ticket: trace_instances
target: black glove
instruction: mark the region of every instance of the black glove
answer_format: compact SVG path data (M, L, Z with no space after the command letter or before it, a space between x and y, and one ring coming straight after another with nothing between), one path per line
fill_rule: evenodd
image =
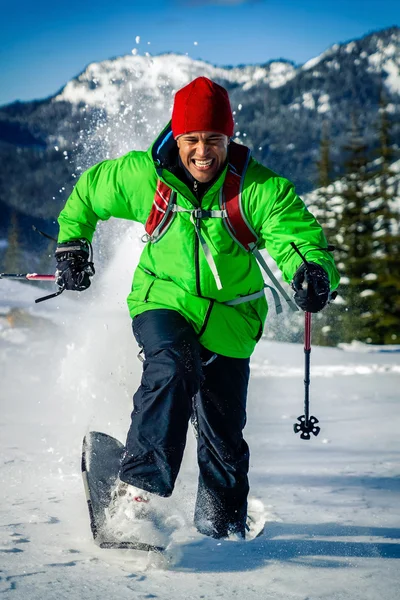
M55 275L56 284L61 288L69 290L82 291L88 288L91 283L90 279L95 273L94 266L92 260L92 252L91 245L84 239L73 240L59 244L56 249L55 256L57 263L57 269Z
M329 300L330 285L327 274L323 268L319 265L311 262L312 263L303 264L299 267L294 276L291 285L295 292L294 299L297 305L304 311L315 313L320 311L325 307Z

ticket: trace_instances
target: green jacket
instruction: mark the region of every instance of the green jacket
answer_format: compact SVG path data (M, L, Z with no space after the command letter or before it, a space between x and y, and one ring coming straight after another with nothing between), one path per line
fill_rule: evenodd
M156 243L148 242L145 246L133 278L132 289L127 299L131 318L147 310L164 308L176 310L184 316L198 334L200 343L211 351L231 357L248 358L262 334L268 310L266 297L229 307L224 302L259 291L263 286L263 277L255 257L241 248L231 237L221 219L213 218L201 220L201 233L212 253L222 282L222 289L218 290L212 272L200 245L189 213L174 213L174 220L166 232ZM176 163L178 150L168 125L148 151L133 151L117 159L104 161L87 170L80 178L59 217L59 243L83 237L91 241L98 221L115 217L145 223L151 210L158 178L177 192L176 203L185 209L192 209L200 204L187 185L174 175L172 165ZM286 282L290 282L301 261L289 243L294 241L310 261L320 264L329 275L332 290L338 286L339 276L330 255L320 248L326 248L327 243L320 226L296 194L292 183L281 177L251 158L245 176L242 194L242 204L246 219L260 238L259 248L265 248L276 262ZM219 210L219 192L226 176L227 166L201 199L201 207L206 210Z

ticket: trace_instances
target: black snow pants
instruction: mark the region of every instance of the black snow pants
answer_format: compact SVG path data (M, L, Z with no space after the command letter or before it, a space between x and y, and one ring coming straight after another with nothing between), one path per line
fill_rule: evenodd
M218 355L210 364L206 364L213 354L200 345L192 326L175 310L157 309L140 314L133 319L133 331L139 346L143 348L145 357L141 384L134 396L134 407L120 474L123 481L164 497L171 496L180 467L185 447L189 420L193 419L197 433L197 446L199 478L194 520L197 528L201 533L215 537L224 537L232 532L244 535L247 509L249 450L242 433L246 420L246 403L249 374L249 359L238 359Z

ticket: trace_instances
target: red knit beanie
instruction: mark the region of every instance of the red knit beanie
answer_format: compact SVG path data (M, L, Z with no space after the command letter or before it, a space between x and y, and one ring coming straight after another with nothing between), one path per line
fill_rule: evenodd
M175 96L172 114L172 131L175 139L179 136L186 133L197 131L203 131L221 133L231 137L234 131L234 122L228 95L227 91L221 86L205 77L199 77L178 91Z

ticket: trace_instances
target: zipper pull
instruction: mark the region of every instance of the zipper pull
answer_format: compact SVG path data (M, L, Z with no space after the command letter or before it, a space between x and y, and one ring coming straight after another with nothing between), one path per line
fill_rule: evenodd
M197 197L198 189L198 184L196 180L194 180L193 187L196 197Z

